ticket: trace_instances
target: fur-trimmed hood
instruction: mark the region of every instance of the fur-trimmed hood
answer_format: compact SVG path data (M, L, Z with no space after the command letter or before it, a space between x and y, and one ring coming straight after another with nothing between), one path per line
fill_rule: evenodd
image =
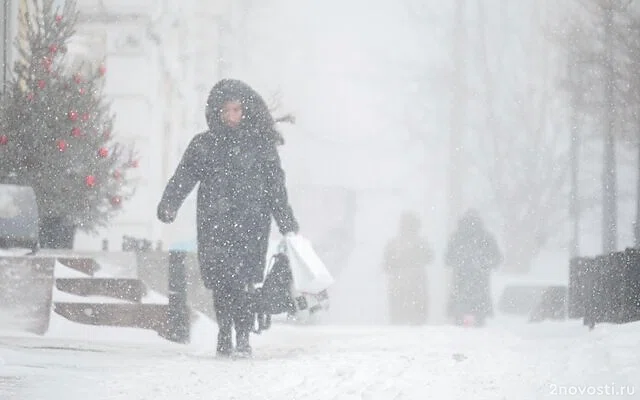
M250 86L242 81L234 79L223 79L216 83L211 90L207 101L205 113L206 120L210 131L214 134L219 134L228 131L228 127L224 125L221 119L221 111L225 102L230 101L240 101L243 107L243 120L241 124L240 129L260 135L269 142L279 145L284 143L282 136L275 128L275 122L264 99Z

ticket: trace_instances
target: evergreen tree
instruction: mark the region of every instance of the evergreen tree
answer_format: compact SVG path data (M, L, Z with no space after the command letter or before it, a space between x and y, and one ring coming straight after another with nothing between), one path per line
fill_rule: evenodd
M67 46L74 33L78 15L74 1L67 0L63 9L54 9L52 0L28 0L28 10L21 16L24 28L16 42L18 54L13 76L4 89L0 101L0 179L6 182L30 186L34 189L38 202L40 222L40 245L45 248L71 248L76 229L93 233L99 228L108 226L110 220L119 210L123 202L133 194L133 182L130 178L130 169L138 166L131 148L128 152L114 140L112 131L114 118L102 92L106 70L103 64L82 62L73 67L67 55Z

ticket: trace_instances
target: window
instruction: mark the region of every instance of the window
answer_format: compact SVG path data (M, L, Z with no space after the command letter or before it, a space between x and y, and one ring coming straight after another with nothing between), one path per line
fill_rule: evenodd
M53 10L57 10L62 11L65 5L66 1L67 0L54 0L53 3Z

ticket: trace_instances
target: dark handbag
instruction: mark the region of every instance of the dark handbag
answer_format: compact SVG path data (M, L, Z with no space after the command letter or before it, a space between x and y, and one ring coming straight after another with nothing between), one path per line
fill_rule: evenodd
M253 330L255 333L259 333L263 330L269 329L271 325L271 316L284 313L288 313L292 314L296 312L296 308L292 294L291 289L293 282L293 277L288 257L283 253L277 253L272 257L269 270L268 269L262 286L256 289L252 303L252 310L256 317L258 327Z

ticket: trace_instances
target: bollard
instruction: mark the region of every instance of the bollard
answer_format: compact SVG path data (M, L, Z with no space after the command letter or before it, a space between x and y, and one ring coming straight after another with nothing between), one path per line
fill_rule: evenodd
M567 305L567 314L569 319L579 319L584 317L587 297L586 290L586 281L588 264L590 260L583 257L575 257L570 260L569 273L568 298Z
M190 339L190 315L187 303L187 291L186 268L185 263L186 251L172 250L169 252L168 297L167 324L167 339L179 343L188 343Z

